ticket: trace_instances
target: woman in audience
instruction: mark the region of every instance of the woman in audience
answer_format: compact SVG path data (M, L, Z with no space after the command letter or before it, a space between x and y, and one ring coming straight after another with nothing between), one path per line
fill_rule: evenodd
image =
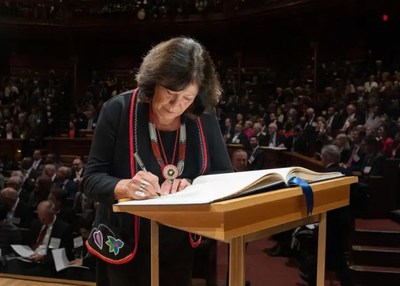
M79 129L76 128L75 123L73 120L69 120L68 126L69 124L68 133L68 138L79 138L80 136L80 134Z
M337 145L338 146L341 156L340 162L343 163L347 162L350 156L351 149L349 140L348 136L344 133L340 133L336 136L335 145Z
M380 149L381 153L387 157L391 157L392 145L394 140L389 136L389 128L387 124L383 124L379 126L377 130L377 134L380 142Z

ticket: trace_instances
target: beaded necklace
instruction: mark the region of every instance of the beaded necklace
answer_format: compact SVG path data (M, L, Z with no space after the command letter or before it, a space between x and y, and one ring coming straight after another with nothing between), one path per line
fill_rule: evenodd
M154 118L154 114L152 110L152 106L150 103L149 112L149 132L151 141L152 151L155 156L157 161L160 166L163 177L171 182L175 179L179 177L182 173L184 169L184 162L186 150L186 126L184 121L182 120L180 124L180 128L177 130L176 137L174 145L174 149L170 164L167 159L159 130L155 128ZM174 164L177 146L179 136L179 149L178 162L176 166Z

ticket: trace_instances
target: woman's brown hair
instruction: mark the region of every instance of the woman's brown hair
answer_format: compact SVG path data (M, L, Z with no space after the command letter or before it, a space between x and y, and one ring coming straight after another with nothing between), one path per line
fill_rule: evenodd
M193 104L187 112L196 115L202 114L205 110L212 110L218 102L221 94L221 87L218 76L216 72L214 64L207 50L198 42L192 38L182 37L177 37L160 43L153 47L144 58L142 63L136 76L137 83L141 90L141 96L147 99L151 99L154 93L155 87L158 84L173 91L180 91L192 83L199 85L199 91Z

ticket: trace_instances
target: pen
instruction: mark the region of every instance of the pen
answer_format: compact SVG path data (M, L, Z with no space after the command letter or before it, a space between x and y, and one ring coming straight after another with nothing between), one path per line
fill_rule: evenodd
M142 160L141 159L138 153L136 153L138 152L134 153L134 157L136 161L141 169L143 171L147 172L147 171Z
M147 170L144 165L144 164L139 155L136 151L134 154L134 157L135 159L142 171L147 172ZM138 195L142 195L140 196L144 195L144 193L140 191L136 191L137 196ZM159 192L158 194L157 192L157 196L160 196Z

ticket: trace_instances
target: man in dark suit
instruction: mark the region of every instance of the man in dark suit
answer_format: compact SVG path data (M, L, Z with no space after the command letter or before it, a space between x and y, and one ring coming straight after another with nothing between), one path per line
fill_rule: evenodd
M17 193L17 195L22 201L27 202L28 202L30 194L30 192L24 188L24 182L23 184L24 177L21 171L13 171L10 178L8 178L6 185L8 187L15 189Z
M253 135L250 139L250 143L251 151L250 157L248 160L248 170L260 170L264 168L264 153L260 148L259 142L257 136Z
M38 218L32 222L29 232L31 235L25 239L24 244L30 245L34 253L28 259L34 263L29 263L18 260L10 260L8 263L7 272L9 273L48 277L55 276L56 272L52 253L51 249L65 248L68 260L72 260L74 258L73 251L73 245L72 234L69 225L58 218L57 218L53 202L47 200L40 202L37 208Z
M368 135L365 139L365 151L366 153L363 161L361 167L362 177L360 178L360 182L365 181L368 177L373 176L384 176L384 167L386 158L380 151L380 143L378 138L372 135Z
M24 174L25 178L24 183L24 189L28 191L29 194L33 190L36 178L40 175L40 172L39 172L33 168L33 162L32 158L28 157L26 157L22 159L21 164L21 170Z
M246 149L249 145L248 139L246 135L243 131L243 125L239 123L238 122L235 126L235 131L233 136L228 142L228 143L235 144L242 144Z
M341 120L335 109L335 107L331 106L329 108L328 106L326 117L327 128L329 129L330 133L332 136L336 136L341 127Z
M86 115L86 119L84 119L79 127L79 129L92 130L94 130L96 126L97 120L93 111L91 110L87 110L87 111L83 113Z
M41 173L43 167L45 163L42 156L41 150L37 149L35 150L34 151L32 156L33 160L32 167L36 172Z
M345 114L343 116L342 121L342 125L340 130L339 131L347 134L350 129L350 127L354 125L358 125L363 124L363 120L362 119L357 112L357 109L355 105L351 103L347 105Z
M344 162L346 168L348 168L352 171L361 171L361 166L364 160L365 154L364 148L363 143L364 145L365 132L361 128L355 127L351 132L351 139L352 141L351 148L349 152L349 157L347 161L348 162Z
M266 137L267 145L269 147L285 147L284 142L285 144L286 138L284 135L278 133L278 126L274 123L270 123L268 126L268 133Z
M79 184L82 179L84 171L84 166L83 162L81 158L78 157L74 159L72 163L72 170L71 179L77 184Z
M257 122L255 124L254 122L253 128L255 136L257 136L258 141L260 146L266 146L268 145L267 143L266 134L267 133L263 132L263 127L261 123Z
M57 169L57 174L55 180L55 186L65 191L68 197L73 198L74 198L77 191L77 185L71 178L71 169L65 166L62 166Z
M0 201L0 247L1 253L0 257L12 253L12 250L10 246L12 244L20 244L21 242L21 234L18 229L17 227L7 220L7 216L10 210L9 206L4 203L5 202Z
M225 142L229 143L233 137L235 132L235 131L232 125L232 121L230 117L226 118L224 122L224 126L222 128L222 132Z
M293 128L293 135L290 136L286 138L285 142L285 146L288 150L301 153L303 154L307 152L307 143L303 136L302 131L302 129L300 125L298 125Z
M72 236L69 225L56 216L56 210L53 202L49 201L43 201L37 206L38 219L31 224L30 232L31 234L26 242L27 244L32 246L32 248L35 252L29 259L35 262L42 262L52 269L54 268L51 249L65 248L68 259L73 259L73 249Z
M0 201L4 203L8 206L10 210L7 215L7 220L18 227L25 228L29 228L33 217L33 214L30 209L28 205L18 197L18 194L16 190L10 187L8 187L0 191Z
M5 129L1 132L0 137L2 139L14 139L18 138L18 134L14 131L14 127L12 123L10 122L8 122L7 124L6 122Z

